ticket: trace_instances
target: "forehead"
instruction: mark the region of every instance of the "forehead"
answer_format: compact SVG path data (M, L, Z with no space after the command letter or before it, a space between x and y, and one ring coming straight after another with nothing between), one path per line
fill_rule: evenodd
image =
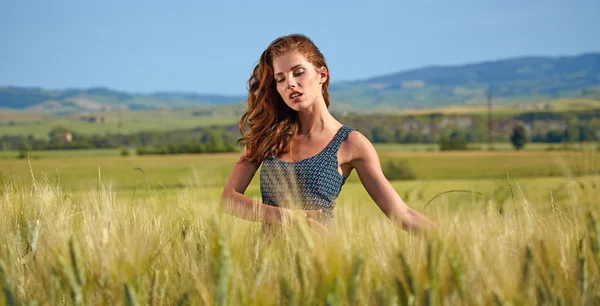
M274 73L276 74L284 72L290 70L296 66L299 65L307 66L311 65L305 57L301 54L297 52L287 52L283 54L276 57L273 61L273 65Z

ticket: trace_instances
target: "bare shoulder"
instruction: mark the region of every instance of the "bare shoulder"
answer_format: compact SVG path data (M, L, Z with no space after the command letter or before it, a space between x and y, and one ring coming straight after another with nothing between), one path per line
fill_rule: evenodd
M236 167L252 171L254 171L258 169L260 165L260 163L252 163L245 160L248 156L248 152L247 148L244 148L241 153L237 162L236 163L235 167Z
M349 133L346 140L346 147L349 153L351 162L355 162L360 161L371 159L377 156L377 153L373 145L369 139L360 132L355 130Z

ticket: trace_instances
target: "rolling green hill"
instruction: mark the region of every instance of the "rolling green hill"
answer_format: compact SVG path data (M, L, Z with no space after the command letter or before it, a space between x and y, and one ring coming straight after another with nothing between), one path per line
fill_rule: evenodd
M400 110L432 108L461 105L481 105L486 103L487 90L491 91L495 105L516 103L523 104L547 100L569 98L600 100L600 53L590 53L574 56L552 57L523 57L452 66L432 66L361 80L346 82L333 82L331 88L332 110L339 111L387 112ZM0 87L0 108L17 109L58 114L70 114L85 111L134 110L192 108L204 107L209 108L240 104L246 96L232 96L174 92L163 92L143 94L121 92L105 88L74 89L64 90L46 90L38 88Z
M350 107L361 109L366 107L378 109L423 108L453 105L477 105L486 103L487 90L491 91L495 103L522 103L561 98L581 98L600 99L600 52L569 57L524 57L457 66L436 66L413 70L362 80L333 84L331 88L332 100Z
M21 109L42 112L49 112L57 114L68 114L83 111L137 110L188 108L223 106L241 102L246 97L240 96L231 96L173 92L161 92L149 94L134 94L112 90L105 88L74 89L66 90L46 90L39 88L9 87L0 87L0 108Z

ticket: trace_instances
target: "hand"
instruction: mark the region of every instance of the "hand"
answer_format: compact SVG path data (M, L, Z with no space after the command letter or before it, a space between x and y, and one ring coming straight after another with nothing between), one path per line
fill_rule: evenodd
M323 225L318 222L314 219L324 211L320 209L318 210L286 210L287 217L293 220L306 220L308 226L313 232L320 233L324 233L328 232L327 228Z
M315 220L311 218L307 218L307 221L309 228L318 234L325 233L329 232L328 231L326 227Z
M328 232L327 228L318 222L314 219L316 217L322 213L322 209L318 209L320 210L304 210L302 211L306 217L307 223L310 229L317 233L326 233Z
M283 217L288 220L298 220L312 218L316 217L322 213L322 209L316 210L299 210L287 209L283 209Z
M309 218L314 218L321 214L322 213L322 209L318 209L320 210L301 210L301 211L304 215L304 217Z

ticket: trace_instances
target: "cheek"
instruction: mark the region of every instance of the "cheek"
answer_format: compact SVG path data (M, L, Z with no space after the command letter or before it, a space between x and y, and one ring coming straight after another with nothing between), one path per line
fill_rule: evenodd
M312 80L311 80L313 83L315 87L315 88L319 88L322 86L318 83L320 83L321 79L319 74L316 74Z
M276 89L277 91L282 97L283 98L285 90L284 86L282 84L278 83L277 82Z
M310 80L313 86L312 86L316 92L320 91L321 89L321 85L319 84L320 80L320 78L318 75L316 76Z
M309 88L312 90L313 90L319 87L319 80L318 76L316 77L313 75L308 75L304 76L304 75L297 81L305 88Z

